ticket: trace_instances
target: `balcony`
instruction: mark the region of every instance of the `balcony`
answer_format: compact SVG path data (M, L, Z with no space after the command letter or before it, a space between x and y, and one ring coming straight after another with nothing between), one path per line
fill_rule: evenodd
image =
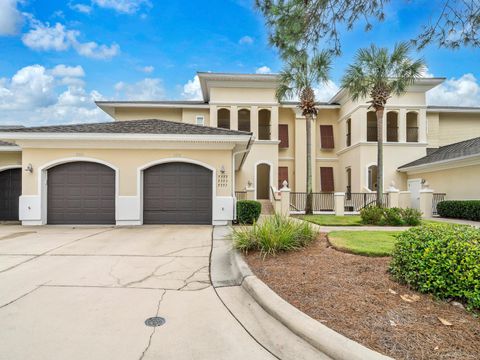
M409 142L418 142L418 127L407 127L407 134L406 141Z

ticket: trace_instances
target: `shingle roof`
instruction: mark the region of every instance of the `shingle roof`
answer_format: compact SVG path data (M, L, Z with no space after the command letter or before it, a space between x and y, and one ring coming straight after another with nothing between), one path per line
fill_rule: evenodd
M438 162L448 160L452 160L463 157L467 156L480 155L480 137L440 147L435 151L426 156L404 165L398 168L399 169L422 165L432 164Z
M16 144L8 142L2 141L0 139L0 147L10 146L13 147L17 146Z
M177 134L200 135L251 135L251 133L247 132L191 124L155 119L148 119L146 120L136 120L120 121L85 124L48 126L36 127L27 127L19 129L9 129L1 130L0 132L42 133L101 133L124 134Z

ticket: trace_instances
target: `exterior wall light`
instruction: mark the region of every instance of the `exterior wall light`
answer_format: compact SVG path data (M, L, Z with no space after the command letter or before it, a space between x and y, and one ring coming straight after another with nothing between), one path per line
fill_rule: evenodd
M30 162L24 170L29 173L33 173L33 167L31 163Z
M223 174L225 174L226 170L225 172L225 168L223 164L220 169L220 173Z

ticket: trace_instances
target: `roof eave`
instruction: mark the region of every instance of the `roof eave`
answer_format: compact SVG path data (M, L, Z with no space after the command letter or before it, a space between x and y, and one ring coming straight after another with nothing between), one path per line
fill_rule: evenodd
M480 161L480 153L469 155L449 159L437 161L429 163L417 165L401 167L396 170L402 172L414 172L427 171L435 168L441 166L449 165L458 162L466 161L471 160L475 160L477 157Z

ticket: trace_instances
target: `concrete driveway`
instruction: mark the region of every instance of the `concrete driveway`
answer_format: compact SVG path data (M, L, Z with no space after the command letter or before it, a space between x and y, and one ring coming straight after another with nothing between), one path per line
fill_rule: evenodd
M0 229L0 359L196 359L272 359L272 355L257 343L233 317L216 295L209 278L209 260L212 226L148 226L129 228L103 227L25 227L3 225ZM166 318L166 323L159 327L148 327L143 322L148 318L157 315Z

